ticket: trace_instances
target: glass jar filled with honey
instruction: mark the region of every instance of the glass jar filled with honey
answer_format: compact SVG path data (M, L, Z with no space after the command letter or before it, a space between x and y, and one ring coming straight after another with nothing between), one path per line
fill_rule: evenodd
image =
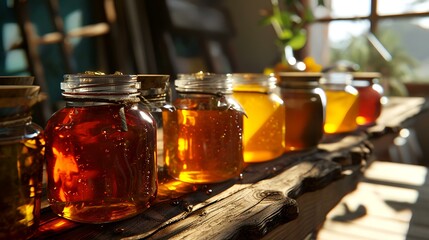
M164 158L169 174L173 177L184 182L195 183L206 183L221 182L239 175L243 166L243 146L242 142L243 128L243 110L236 100L232 98L232 80L231 75L203 73L179 74L175 82L177 96L173 103L175 111L163 111L164 147Z
M44 149L43 128L32 122L31 109L40 99L39 92L39 86L19 85L21 86L9 85L0 85L0 185L3 189L0 192L0 204L1 208L0 221L0 239L27 239L33 236L39 226L41 201L43 168L43 153Z
M243 146L244 152L244 162L261 162L271 160L278 157L284 153L284 130L285 114L283 100L276 94L272 91L276 88L276 83L277 79L273 75L253 74L232 74L233 84L233 96L239 103L243 107L247 117L244 118Z
M321 84L326 94L327 99L326 114L324 129L326 134L336 134L350 132L356 130L358 126L356 120L359 113L359 109L358 90L351 85L353 76L350 72L341 72L334 71L325 73L321 80Z
M380 85L379 81L381 78L381 74L377 72L353 72L353 78L352 85L358 90L359 94L359 113L356 119L357 124L361 126L369 126L375 124L376 120L380 116L382 107L382 100L384 91L382 86Z
M316 148L323 136L324 131L323 128L325 120L326 97L324 91L320 88L319 81L321 77L321 73L299 72L284 72L279 74L279 79L278 84L280 88L281 97L284 101L285 109L285 152L307 150Z
M139 105L140 85L136 75L72 74L64 76L64 80L61 84L62 94L66 101L66 106L58 111L49 119L45 129L46 143L45 157L47 164L48 186L48 200L53 212L63 217L74 221L90 223L101 223L115 221L133 216L140 213L148 207L155 198L157 190L156 133L156 125L155 120L148 110L143 108Z

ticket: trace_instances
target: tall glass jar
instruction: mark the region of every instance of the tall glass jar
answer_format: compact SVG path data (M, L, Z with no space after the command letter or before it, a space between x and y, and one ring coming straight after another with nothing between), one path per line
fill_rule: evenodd
M156 123L150 112L139 105L139 94L140 85L136 75L109 75L78 74L64 76L64 80L61 84L62 94L66 101L66 106L55 113L49 120L45 129L46 141L46 155L48 182L48 200L54 213L74 221L90 223L101 223L115 221L133 216L148 208L155 197L157 192L156 131Z
M242 142L243 128L243 111L241 107L232 97L232 80L230 75L203 73L180 74L175 82L177 97L173 102L175 111L163 111L164 145L164 156L166 165L171 176L181 181L193 183L204 183L221 182L239 175L243 166L243 146Z
M326 114L326 118L324 128L325 134L336 134L350 132L356 130L358 126L356 122L359 112L359 102L358 98L359 94L356 88L351 85L353 76L350 72L327 72L321 79L321 84L326 94L327 99Z
M325 120L326 97L324 92L319 85L320 73L296 72L279 73L279 79L278 84L280 88L281 96L284 101L285 107L285 152L307 150L316 148L323 136L324 131L323 128Z
M278 95L272 91L276 88L276 79L273 74L269 76L261 74L232 74L233 84L233 96L239 103L243 107L247 117L244 118L243 147L244 151L244 162L261 162L271 160L278 157L284 153L284 131L285 113L283 101Z
M31 112L31 107L40 100L38 94L39 90L39 86L21 86L1 85L0 90L0 184L2 188L0 192L0 204L1 208L0 221L0 239L27 239L33 236L39 225L40 219L41 194L42 190L43 160L44 142L42 128L36 124L32 123Z
M381 74L376 72L353 72L353 78L352 85L358 90L359 94L359 113L356 119L357 124L361 126L367 126L375 124L376 120L380 116L382 107L382 100L384 91L382 86L380 85L379 81L381 77Z

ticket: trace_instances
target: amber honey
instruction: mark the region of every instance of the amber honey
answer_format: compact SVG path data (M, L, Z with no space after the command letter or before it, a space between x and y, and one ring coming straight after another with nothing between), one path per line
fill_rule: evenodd
M312 149L316 147L322 138L324 133L323 129L325 118L325 113L326 97L324 92L319 86L320 73L295 73L291 72L289 73L281 73L280 76L279 86L281 87L281 97L284 101L285 107L285 126L286 130L285 135L285 150L286 152Z
M142 126L142 118L150 118L149 115L143 115L135 108L126 108L125 112L128 128L125 132L119 114L120 106L110 105L91 107L76 107L62 109L51 118L45 130L48 136L46 152L49 190L48 194L51 207L54 212L59 212L65 218L83 222L105 222L114 221L138 213L149 206L149 202L153 200L156 192L155 167L155 154L153 150L156 144L153 131L154 127L148 123ZM110 113L114 118L105 118L99 117Z
M32 121L31 110L34 105L43 99L39 94L40 87L32 85L33 81L33 77L28 77L0 76L0 185L2 189L0 192L0 239L30 239L37 231L40 221L40 213L42 193L43 164L44 148L43 129Z
M175 111L163 111L164 160L170 175L175 178L184 182L195 183L208 183L225 181L239 175L243 167L243 113L237 102L230 96L232 89L225 75L201 75L184 75L175 82L179 94L173 103Z
M43 152L44 142L41 133L42 129L33 125L29 125L24 128L24 134L17 139L6 139L4 134L12 128L0 128L0 172L1 170L0 183L3 189L0 192L0 204L2 213L0 215L0 239L26 239L32 236L36 231L39 225L40 219L40 211L42 184L43 162Z
M67 106L61 109L50 118L45 128L46 144L45 156L47 164L48 186L48 200L54 213L74 221L92 223L101 223L115 221L133 216L148 208L156 196L157 188L156 141L156 125L155 120L149 112L141 109L137 99L138 87L135 76L95 76L91 75L79 76L67 76L62 85L67 102ZM89 92L81 92L77 97L75 92L80 90L79 84L88 84Z
M233 90L233 96L244 109L246 116L243 123L243 136L244 162L259 162L271 160L283 154L284 150L284 130L285 114L283 100L277 95L272 92L276 79L268 76L253 74L233 74L234 85Z
M242 149L241 136L242 115L232 111L208 110L197 111L187 110L179 110L175 113L165 111L163 117L165 118L164 129L164 138L165 146L164 150L165 158L165 162L169 169L169 173L174 177L185 182L203 183L208 182L218 182L238 175L242 169L242 152L234 150L237 149Z

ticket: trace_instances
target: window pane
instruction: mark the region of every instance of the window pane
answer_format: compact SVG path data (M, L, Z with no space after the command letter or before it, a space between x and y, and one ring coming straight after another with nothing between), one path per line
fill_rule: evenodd
M331 17L335 18L350 17L358 17L369 16L370 12L370 4L371 0L335 0L327 1L325 0L326 7L317 7L315 2L312 1L314 13L316 18Z
M385 47L389 50L392 56L392 61L395 66L395 70L392 69L392 73L400 77L400 80L406 82L429 82L429 49L428 45L429 33L429 17L420 18L394 19L380 21L379 30L380 40L384 42Z
M425 0L378 0L378 11L377 9L378 14L382 15L395 14L412 13L421 12L425 12L429 11L429 1Z
M311 25L309 31L310 33L308 45L309 55L325 67L331 65L338 60L345 58L350 58L349 54L353 55L354 53L349 52L349 45L351 41L365 35L369 30L369 21L365 20L360 21L333 21L328 24L326 23L316 23ZM364 47L368 45L367 41L363 41ZM342 53L339 56L338 53Z

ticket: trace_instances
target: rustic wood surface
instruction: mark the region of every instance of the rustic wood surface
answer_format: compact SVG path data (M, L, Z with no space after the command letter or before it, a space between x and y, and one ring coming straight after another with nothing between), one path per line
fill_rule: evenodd
M354 133L332 139L321 144L318 148L311 151L286 154L270 162L248 165L240 177L222 183L202 185L187 184L164 177L160 185L157 202L145 212L133 218L109 224L85 224L75 223L55 216L47 206L42 211L42 222L35 239L244 239L277 238L302 239L322 224L328 212L348 193L354 190L372 155L372 146L365 131L360 130ZM401 117L407 118L418 112L407 111L409 115L405 116L401 112ZM419 108L421 104L414 101L413 108Z

